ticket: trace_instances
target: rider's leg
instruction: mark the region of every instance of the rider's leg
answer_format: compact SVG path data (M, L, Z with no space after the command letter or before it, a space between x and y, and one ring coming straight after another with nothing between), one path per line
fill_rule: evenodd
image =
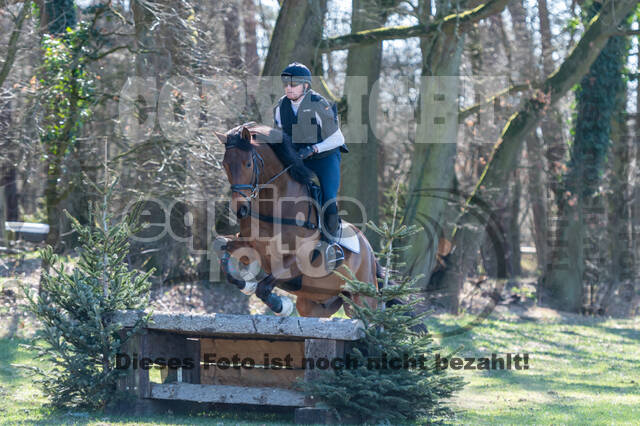
M325 235L327 240L331 240L335 239L339 226L338 208L335 201L337 196L340 183L340 169L341 155L338 149L334 154L318 159L311 158L305 161L305 165L313 171L318 177L322 191L322 199L324 214L323 220L324 226L324 232L329 231L329 236Z
M329 256L327 251L326 258L334 257L329 263L333 265L332 269L338 266L344 259L344 252L340 246L335 242L339 236L339 218L336 200L340 183L340 167L341 155L338 149L336 152L324 158L305 160L305 165L315 172L319 179L322 191L323 213L323 231L321 237L325 242L329 243L329 248L333 248L333 256Z

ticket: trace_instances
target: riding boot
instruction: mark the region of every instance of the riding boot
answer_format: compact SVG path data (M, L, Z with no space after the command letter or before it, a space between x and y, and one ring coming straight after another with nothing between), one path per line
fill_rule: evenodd
M325 209L325 226L321 238L329 244L325 252L325 257L328 269L332 270L338 267L344 259L344 252L341 246L336 242L339 240L340 228L340 220L336 203L334 202Z

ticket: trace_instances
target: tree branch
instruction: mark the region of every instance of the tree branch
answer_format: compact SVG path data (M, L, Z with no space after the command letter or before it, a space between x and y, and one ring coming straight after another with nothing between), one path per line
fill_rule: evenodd
M618 31L613 35L622 36L633 36L640 35L640 30L627 30L625 31Z
M479 246L483 229L467 226L475 220L469 208L475 205L486 205L493 209L501 204L504 192L501 188L517 165L517 157L528 133L532 130L546 111L568 92L587 72L611 36L616 33L619 22L638 5L638 0L609 0L603 6L600 13L593 19L580 40L558 69L551 74L542 85L525 103L521 110L511 117L494 147L489 160L471 195L466 202L466 208L458 219L453 235L456 245L465 249L456 251L451 263L457 265L456 272L447 274L445 280L447 288L456 288L451 284L457 281L456 274L464 277L472 264Z
M517 153L527 134L550 107L554 104L586 74L590 67L605 45L611 35L615 34L618 20L627 15L637 4L639 0L609 0L602 8L600 14L592 20L590 25L579 42L557 70L552 73L535 93L526 102L521 110L513 115L505 127L499 140L495 145L489 161L479 181L469 202L488 192L485 188L495 188L504 183L515 165Z
M484 105L495 102L498 99L503 96L512 94L540 87L542 85L539 83L524 83L512 86L511 86L498 92L491 96L478 103L467 108L459 111L458 116L458 122L461 123L469 116L479 111Z
M452 14L435 21L429 25L425 25L384 27L370 30L366 30L341 36L332 37L321 41L318 47L319 52L325 53L336 50L340 50L349 49L353 47L374 44L383 40L404 39L414 37L424 37L440 31L446 32L453 31L457 28L459 32L464 32L474 23L489 16L501 12L510 0L488 0L487 2L475 8L464 11L456 14Z
M24 2L16 21L14 28L9 40L7 56L0 71L0 88L2 86L9 73L10 70L14 62L17 51L17 44L23 23L31 7L31 0L29 0Z

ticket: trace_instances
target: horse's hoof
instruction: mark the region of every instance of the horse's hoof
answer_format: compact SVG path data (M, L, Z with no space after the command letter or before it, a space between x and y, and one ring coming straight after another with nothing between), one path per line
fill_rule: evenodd
M278 316L288 316L292 314L294 306L290 298L286 297L281 297L282 304L282 308L280 312L278 313L274 313Z
M251 295L255 293L258 283L255 281L246 281L245 284L244 288L240 290L240 291L246 295Z

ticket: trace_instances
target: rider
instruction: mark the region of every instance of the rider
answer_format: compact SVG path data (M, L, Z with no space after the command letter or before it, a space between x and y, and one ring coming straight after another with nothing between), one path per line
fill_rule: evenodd
M336 106L311 89L311 71L303 64L294 61L282 71L281 76L285 94L274 108L274 121L276 126L291 137L300 158L304 160L304 164L317 175L321 185L324 215L323 238L334 251L336 266L344 257L344 253L336 242L339 236L339 218L336 199L340 183L340 170L341 152L348 152L343 135L339 127Z

